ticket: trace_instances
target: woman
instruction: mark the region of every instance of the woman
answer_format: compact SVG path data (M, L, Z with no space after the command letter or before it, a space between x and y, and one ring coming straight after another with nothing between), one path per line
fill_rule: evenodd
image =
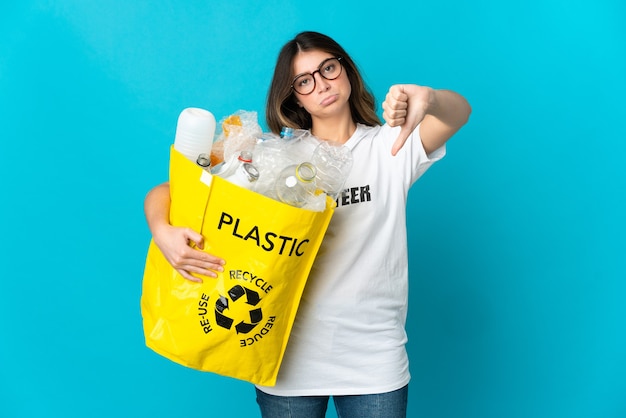
M385 125L381 125L375 111L373 95L368 91L356 66L344 49L329 37L315 32L302 32L280 50L268 97L266 113L268 127L277 134L282 126L309 129L316 138L344 144L352 150L354 162L305 289L275 387L257 387L257 401L264 417L324 417L330 395L340 417L405 417L409 376L405 328L408 294L408 267L406 219L406 199L411 185L436 161L445 156L445 142L467 122L471 109L464 98L453 92L415 85L395 85L390 88L383 105ZM168 225L169 186L165 184L152 189L145 201L146 217L155 241L171 264L188 280L199 281L191 272L215 278L217 271L223 271L224 259L190 248L190 241L201 247L203 237L195 231Z

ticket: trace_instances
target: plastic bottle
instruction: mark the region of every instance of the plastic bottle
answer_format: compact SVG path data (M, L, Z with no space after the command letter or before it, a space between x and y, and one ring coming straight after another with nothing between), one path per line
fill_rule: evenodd
M283 126L281 130L280 137L287 140L293 138L294 134L294 129L289 127Z
M239 165L232 175L224 178L234 184L247 189L252 190L255 188L255 184L259 177L259 172L253 164L249 163L244 163Z
M174 143L174 148L190 160L195 162L200 154L206 153L210 153L215 132L216 124L215 118L213 114L207 110L199 108L186 108L180 114L178 118Z
M281 131L281 139L280 144L283 148L283 153L287 159L291 161L294 164L311 161L311 157L315 149L319 145L320 140L313 136L308 130L283 127Z
M205 170L210 172L211 162L210 154L207 153L203 153L198 156L196 163Z
M303 207L313 198L315 198L316 186L315 182L316 170L315 166L307 161L299 164L295 164L285 167L279 174L275 184L275 191L278 198L281 202L297 207Z
M248 151L241 151L237 157L230 160L219 165L212 171L213 174L222 177L226 180L241 187L249 189L254 189L255 184L259 177L259 171L252 163L252 153Z
M316 185L334 200L335 200L342 191L343 186L352 167L353 159L351 151L347 146L335 142L322 141L316 148L313 154L312 161L317 170L316 179Z

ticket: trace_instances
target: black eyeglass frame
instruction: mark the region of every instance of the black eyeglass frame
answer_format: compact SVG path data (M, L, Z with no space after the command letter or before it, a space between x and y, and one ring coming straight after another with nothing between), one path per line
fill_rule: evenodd
M309 95L315 91L316 81L314 77L315 73L319 73L321 77L327 80L334 80L340 77L343 71L343 66L341 60L344 58L340 56L338 57L330 57L321 62L317 70L310 73L302 73L295 76L290 87L295 92L301 95ZM298 92L294 86L297 79L303 76L307 76L310 75L313 81L313 86L310 92L306 93L302 93ZM336 77L330 78L326 77L321 71L325 64L331 60L337 60L339 64L340 68L339 72Z

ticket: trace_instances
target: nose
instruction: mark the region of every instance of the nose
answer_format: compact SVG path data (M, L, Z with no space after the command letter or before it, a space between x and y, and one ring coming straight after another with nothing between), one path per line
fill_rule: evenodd
M322 76L318 69L313 75L315 79L315 84L318 90L322 92L326 91L330 88L330 84L328 80Z

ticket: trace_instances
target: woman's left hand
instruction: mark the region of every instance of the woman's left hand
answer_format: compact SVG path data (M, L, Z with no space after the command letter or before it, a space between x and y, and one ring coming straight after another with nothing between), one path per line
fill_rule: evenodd
M383 111L383 117L390 127L400 126L401 130L392 148L391 153L395 156L399 150L403 147L408 137L423 120L427 112L432 97L433 89L422 86L410 84L399 84L391 86L382 105Z

